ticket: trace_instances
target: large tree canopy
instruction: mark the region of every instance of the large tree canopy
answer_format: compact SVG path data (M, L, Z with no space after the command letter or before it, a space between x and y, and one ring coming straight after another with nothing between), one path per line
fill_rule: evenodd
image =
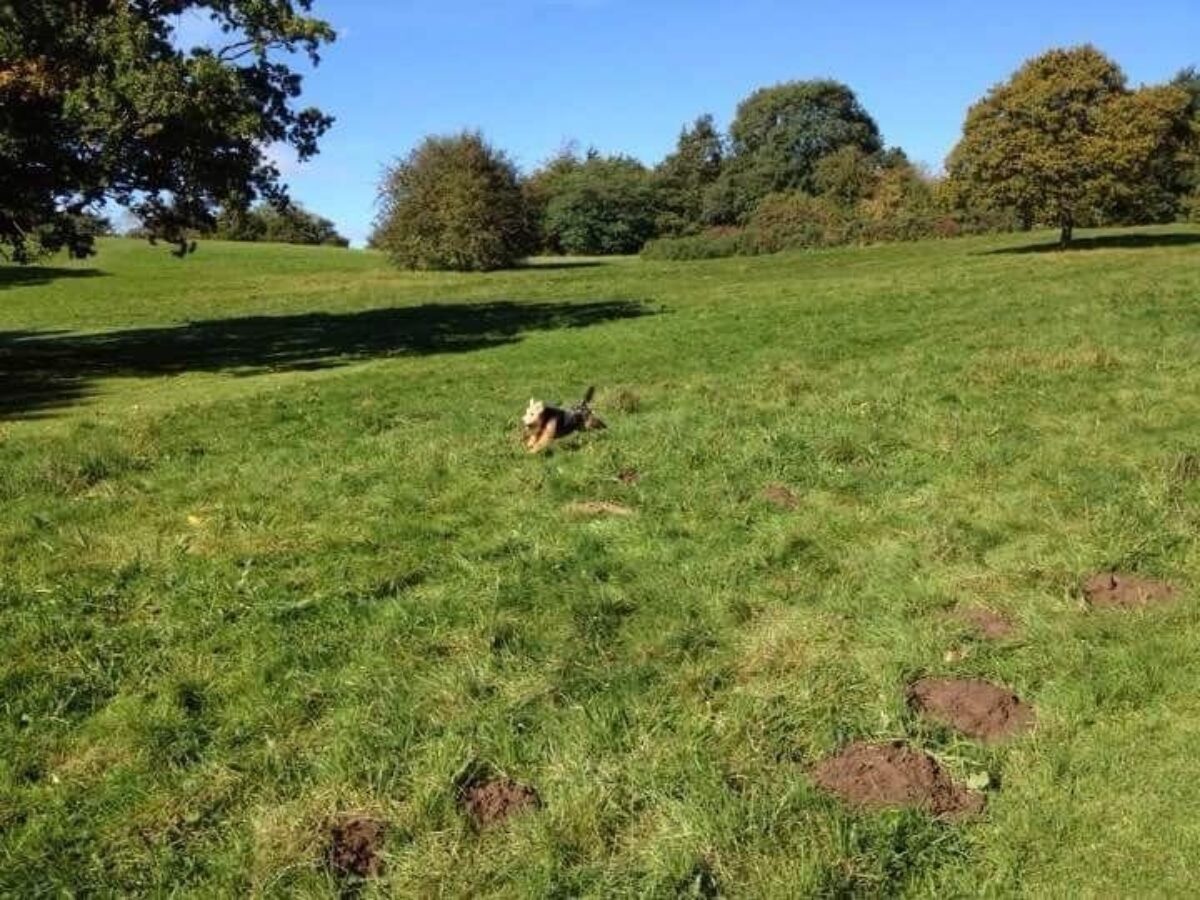
M525 200L516 168L506 155L490 146L478 132L466 132L458 135L428 138L386 172L380 188L380 211L371 245L387 252L396 264L413 269L487 271L511 266L530 251L532 242Z
M90 238L74 226L80 213L107 200L130 208L160 236L183 243L184 228L213 226L213 210L229 196L283 200L280 172L263 153L272 143L288 143L302 160L311 157L332 120L317 109L296 107L302 78L280 59L300 51L316 64L320 46L335 37L330 25L308 15L312 0L0 0L0 252L23 262L40 250L67 248L77 256L91 252ZM223 37L211 47L179 48L174 27L184 15L211 17Z
M542 243L547 250L571 254L599 255L636 253L656 232L657 208L654 183L650 172L637 160L624 156L605 156L591 150L583 160L560 157L552 162L546 171L535 174L536 193L545 201L541 217Z
M969 110L962 138L947 163L959 196L973 206L1015 210L1023 222L1052 222L1060 227L1062 244L1070 242L1075 224L1098 221L1115 212L1161 206L1165 183L1192 139L1188 113L1190 96L1179 87L1162 86L1128 90L1121 68L1092 46L1052 50L1025 63L1008 82L998 86Z
M744 219L761 199L770 193L797 190L812 193L815 189L814 177L817 161L844 147L854 147L867 154L878 153L883 147L878 127L847 85L828 80L790 82L757 90L740 104L730 130L732 156L718 181L709 192L705 216L713 223L728 224Z

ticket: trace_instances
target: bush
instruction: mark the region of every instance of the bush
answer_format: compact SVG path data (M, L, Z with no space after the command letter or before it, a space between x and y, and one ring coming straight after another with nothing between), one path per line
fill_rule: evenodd
M730 257L740 253L742 233L739 229L726 228L710 230L701 234L674 238L662 238L653 240L646 244L641 253L642 258L653 260L697 260Z
M478 132L446 137L430 137L386 173L380 192L381 208L372 243L388 253L396 264L411 269L483 271L509 267L528 254L532 247L523 194L515 167L504 154L489 146Z
M543 244L548 250L570 254L599 255L636 253L656 234L658 210L652 176L638 161L624 157L591 156L539 180L545 207L541 226Z
M742 252L749 254L773 253L788 249L826 247L855 242L861 227L852 215L827 198L820 198L797 192L768 194L753 212L747 224L741 244Z
M275 206L264 204L248 209L239 208L235 203L223 208L217 219L217 224L210 236L220 240L348 247L350 241L337 232L335 224L330 220L312 213L297 204Z

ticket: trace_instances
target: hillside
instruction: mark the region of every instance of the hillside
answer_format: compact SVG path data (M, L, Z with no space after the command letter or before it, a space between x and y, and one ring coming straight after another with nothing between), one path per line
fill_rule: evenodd
M1043 252L1055 235L1041 233L699 262L553 261L490 275L402 274L371 252L206 242L186 261L138 242L108 240L93 261L0 271L0 894L151 892L321 894L339 889L328 846L356 835L374 862L371 890L387 895L775 896L847 893L1117 895L1190 892L1200 843L1192 752L1200 733L1200 542L1200 229L1183 226L1083 234L1071 252ZM917 810L856 811L821 789L823 758L856 741L903 740L934 758L940 774L981 792L984 810L951 822ZM989 743L932 722L907 701L909 685L925 676L987 679L1029 704L1030 730ZM530 396L572 402L592 383L608 430L566 440L541 458L520 451L517 421ZM1172 596L1130 610L1086 602L1086 580L1109 570L1170 583ZM514 781L510 819L483 823L470 793L490 777ZM1008 629L990 640L978 628L984 613Z

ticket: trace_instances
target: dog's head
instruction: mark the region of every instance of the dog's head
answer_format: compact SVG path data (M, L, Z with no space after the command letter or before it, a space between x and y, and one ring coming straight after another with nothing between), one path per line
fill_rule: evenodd
M545 409L545 405L542 401L531 398L528 406L522 417L522 422L526 428L530 428L536 426L540 421Z

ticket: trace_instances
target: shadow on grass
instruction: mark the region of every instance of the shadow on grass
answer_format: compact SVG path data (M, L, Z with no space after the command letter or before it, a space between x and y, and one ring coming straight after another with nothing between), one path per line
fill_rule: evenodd
M591 268L605 265L605 261L587 258L575 259L568 257L536 257L524 261L517 267L521 269L543 270L547 271Z
M105 277L108 273L95 269L70 268L37 266L0 265L0 291L8 288L43 285L62 279L71 279Z
M1075 238L1065 249L1056 241L992 250L988 254L1018 254L1083 251L1101 249L1131 249L1157 247L1173 247L1200 244L1200 233L1180 232L1158 234L1119 234L1080 238Z
M200 371L250 375L266 372L313 370L343 365L358 359L395 355L469 352L516 342L523 332L583 327L650 314L654 311L638 301L618 300L583 302L528 302L432 303L411 307L375 309L348 313L253 317L195 322L174 326L82 335L60 332L0 332L0 419L43 416L86 397L100 378L125 376L152 377Z

